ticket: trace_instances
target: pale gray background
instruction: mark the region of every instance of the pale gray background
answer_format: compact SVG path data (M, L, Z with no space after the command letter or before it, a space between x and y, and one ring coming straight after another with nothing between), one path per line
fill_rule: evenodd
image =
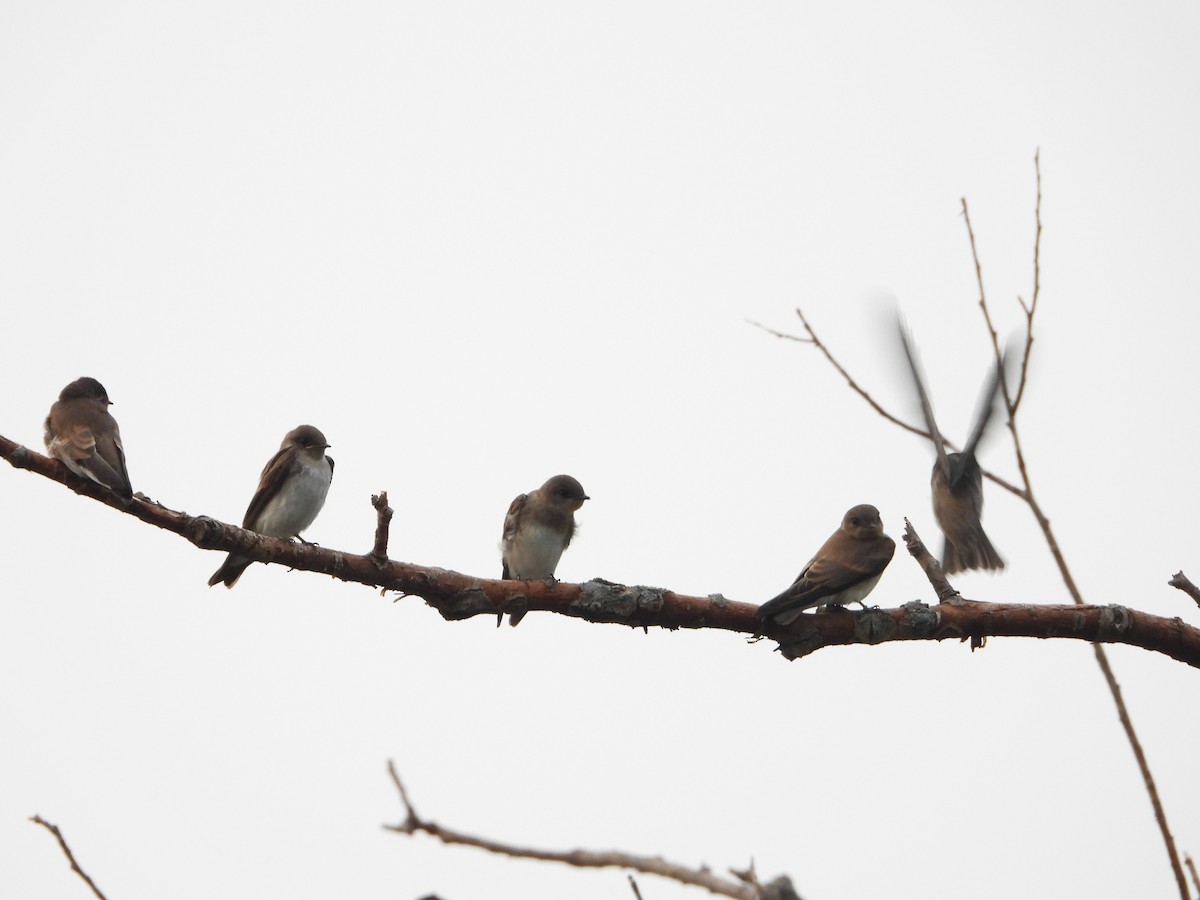
M961 440L988 357L958 198L969 196L996 319L1007 332L1031 286L1034 148L1041 147L1045 182L1042 310L1024 429L1033 476L1086 598L1200 622L1194 603L1164 583L1180 567L1200 577L1194 465L1199 175L1197 3L859 3L72 3L6 1L0 8L0 432L39 448L45 411L63 385L84 373L100 378L115 401L134 487L174 507L239 522L261 468L288 429L308 421L327 432L338 467L327 507L307 536L328 547L367 551L375 522L368 495L387 488L397 511L390 550L397 559L496 576L502 515L512 497L562 470L578 477L592 496L558 572L759 602L784 587L852 503L874 502L895 537L906 515L933 540L927 485L931 448L872 414L812 349L772 339L743 320L795 331L798 304L865 386L902 411L907 390L880 346L880 312L894 294L910 315L946 432ZM1172 897L1175 889L1136 767L1087 644L996 639L977 654L956 642L830 649L795 665L730 633L644 633L532 613L515 632L486 618L451 625L420 603L273 567L252 567L232 593L204 586L221 559L28 474L1 468L0 896L72 899L87 894L33 814L57 821L109 898L418 898L632 897L623 874L511 861L381 831L402 815L383 765L394 756L421 812L454 827L537 846L607 848L791 874L808 900L865 898ZM1110 651L1183 849L1200 855L1198 673L1158 655L1117 647ZM978 599L1059 603L1068 600L1031 516L1015 499L989 488L985 523L1011 570L957 581ZM914 563L900 553L871 599L890 607L931 593ZM1012 479L1016 469L1000 428L982 461ZM647 900L704 895L643 876Z

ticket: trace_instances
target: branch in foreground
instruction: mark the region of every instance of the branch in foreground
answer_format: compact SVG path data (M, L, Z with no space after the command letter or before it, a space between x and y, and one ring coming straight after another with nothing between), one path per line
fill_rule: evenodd
M1200 606L1200 589L1181 571L1172 576L1168 584L1186 593Z
M59 828L43 819L38 815L34 815L29 821L42 826L52 833L57 840L71 867L88 886L99 900L106 900L105 896L78 864Z
M753 874L739 873L740 883L718 877L705 867L695 869L669 862L659 857L646 857L615 851L548 851L522 847L478 837L451 830L417 816L393 763L389 760L388 771L406 809L406 818L401 824L383 826L388 830L398 833L412 835L423 832L445 843L472 846L505 856L559 862L578 867L597 868L617 867L667 878L683 884L704 888L714 894L745 900L760 900L762 887L755 881L746 880Z
M447 620L459 620L518 608L554 613L597 623L614 623L640 628L711 628L776 640L787 659L799 658L827 646L909 640L980 639L994 637L1070 638L1085 641L1123 643L1163 654L1200 669L1200 628L1121 606L1092 607L1022 604L997 604L974 601L930 607L916 600L900 608L808 613L790 626L765 625L756 616L757 605L728 600L718 593L698 598L655 587L621 585L598 578L585 583L489 580L441 568L425 567L265 536L204 516L192 516L141 498L124 499L96 483L75 477L64 465L0 436L0 455L16 467L33 471L135 518L184 537L202 549L236 553L261 563L274 563L423 599Z

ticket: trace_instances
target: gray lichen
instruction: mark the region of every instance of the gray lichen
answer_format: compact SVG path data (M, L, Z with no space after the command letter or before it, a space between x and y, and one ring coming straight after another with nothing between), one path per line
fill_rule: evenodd
M911 629L916 635L925 636L934 635L937 631L941 617L936 609L918 600L914 600L902 605L904 612L902 622L906 628Z
M654 615L662 610L664 589L642 586L625 586L599 579L593 579L582 584L579 596L570 606L583 613L587 618L623 622L634 620L640 610Z
M854 625L854 632L856 640L863 643L874 644L886 641L894 637L897 630L897 624L890 614L882 610L868 610L856 615Z
M1119 638L1127 633L1133 625L1131 611L1126 607L1118 605L1108 605L1101 610L1097 638L1101 640Z

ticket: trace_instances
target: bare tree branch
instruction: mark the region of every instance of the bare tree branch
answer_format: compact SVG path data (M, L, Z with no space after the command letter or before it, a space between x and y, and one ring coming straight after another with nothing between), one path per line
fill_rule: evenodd
M1200 897L1200 875L1198 875L1196 866L1190 854L1185 855L1185 862L1195 886L1198 897Z
M388 496L386 490L377 495L372 495L371 500L372 506L377 510L377 523L374 547L369 555L378 562L387 562L387 557L390 522L393 516L393 511L388 505Z
M1200 589L1181 571L1172 576L1168 584L1186 593L1200 606Z
M905 528L903 534L907 549L925 573L940 603L961 604L963 600L959 592L950 585L939 561L930 553L917 534L910 521L905 517Z
M647 857L616 851L591 851L587 850L549 851L512 845L451 830L417 815L392 761L388 762L388 770L406 810L405 820L400 825L385 825L385 829L398 833L412 835L422 831L445 843L477 847L504 856L560 862L577 867L596 868L617 867L666 878L684 884L703 888L714 894L745 900L759 900L759 891L754 886L730 881L717 876L705 867L696 869L669 862L659 857Z
M1185 876L1154 779L1104 648L1097 642L1093 647L1095 657L1111 693L1122 725L1139 766L1166 849L1182 900L1190 900ZM1008 425L1024 489L1022 495L1039 525L1067 589L1074 602L1082 606L1084 601L1058 544L1048 519L1035 498L1015 418L1016 404L1011 395L1005 379L1001 377L1000 384L1008 414ZM998 337L989 313L980 263L966 200L961 201L979 288L979 305L992 342L994 354L998 364L1002 358ZM1026 313L1029 331L1025 364L1028 360L1028 348L1032 342L1033 305ZM1035 158L1038 174L1038 232L1040 240L1040 166ZM1025 367L1023 362L1022 377L1023 383Z
M655 587L622 585L596 578L586 583L489 580L445 569L419 566L261 535L205 516L193 516L138 497L126 499L93 482L76 477L60 463L0 436L0 455L16 467L33 471L130 516L182 536L203 549L237 553L259 562L282 564L293 569L321 573L345 581L419 597L449 621L499 613L514 605L596 622L674 629L710 628L777 640L789 660L828 646L910 640L942 640L948 637L1039 637L1122 643L1163 654L1200 669L1200 628L1125 607L1076 607L972 602L957 607L946 602L934 609L919 603L889 610L808 614L788 626L766 625L756 617L756 604L731 601L718 593L698 598Z
M59 828L55 825L43 819L38 815L34 815L29 821L42 826L52 833L57 840L71 867L88 886L99 900L106 900L105 896L88 875L78 864L73 854Z
M832 354L828 348L817 336L801 309L797 308L796 313L809 336L805 338L776 331L751 320L749 323L774 336L802 343L809 343L818 348L834 368L846 381L848 386L868 403L883 418L908 432L932 441L932 437L928 431L905 422L887 410L862 388ZM983 468L983 476L1004 489L1020 497L1023 493L1016 486ZM952 450L960 450L958 446L943 436L943 445Z
M1073 602L1081 606L1084 602L1049 522L1034 494L1015 419L1026 385L1033 338L1033 322L1040 293L1041 186L1040 152L1034 157L1038 199L1035 207L1034 290L1030 305L1020 304L1026 316L1027 334L1016 397L1010 392L1006 378L1000 380L1008 416L1008 423L1023 488L1018 488L984 471L984 476L1024 500L1037 521ZM1173 839L1170 833L1155 783L1105 652L1099 641L1092 648L1113 697L1117 712L1141 771L1183 900L1188 900L1188 891ZM930 438L927 433L904 422L885 410L859 386L817 337L802 313L796 310L810 338L806 339L771 331L772 334L815 345L855 392L865 399L882 417L905 430ZM1003 358L997 333L989 312L977 247L966 200L962 198L961 203L979 290L979 303L998 366ZM951 599L942 594L944 579L939 583L933 570L921 556L913 552L942 600ZM972 647L980 646L986 634L972 634ZM945 618L954 607L944 603L937 611ZM786 643L782 648L786 656L791 650Z

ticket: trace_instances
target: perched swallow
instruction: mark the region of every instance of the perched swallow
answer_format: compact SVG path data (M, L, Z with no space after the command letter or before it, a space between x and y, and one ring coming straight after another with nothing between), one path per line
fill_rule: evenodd
M804 609L825 605L830 606L862 601L873 589L892 558L895 550L895 542L884 533L878 510L872 505L863 504L851 508L845 515L840 526L805 566L795 581L788 589L760 606L757 612L759 618L772 620L784 626L794 621Z
M111 403L104 388L95 378L83 377L67 385L51 408L44 425L44 439L49 455L60 460L75 474L92 480L126 497L132 496L132 491L117 423L107 410Z
M532 492L517 496L510 505L505 518L502 537L502 580L535 580L552 579L559 560L574 536L576 526L574 514L588 498L577 479L567 475L556 475ZM524 614L524 610L510 611L510 625L516 626Z
M931 477L932 502L935 518L945 537L942 566L946 574L975 569L999 570L1006 566L983 530L981 522L983 503L982 474L975 456L975 451L995 411L997 394L1004 367L1004 357L993 367L980 398L974 427L961 452L947 454L944 441L937 426L915 351L902 321L898 321L899 333L914 384L918 393L925 422L935 448L936 458Z
M283 440L279 450L266 465L261 474L259 484L243 519L243 528L268 536L296 538L311 525L324 504L333 474L334 460L324 454L329 445L323 433L313 426L302 425L289 432ZM224 563L208 581L210 587L221 581L230 589L253 560L230 553Z

